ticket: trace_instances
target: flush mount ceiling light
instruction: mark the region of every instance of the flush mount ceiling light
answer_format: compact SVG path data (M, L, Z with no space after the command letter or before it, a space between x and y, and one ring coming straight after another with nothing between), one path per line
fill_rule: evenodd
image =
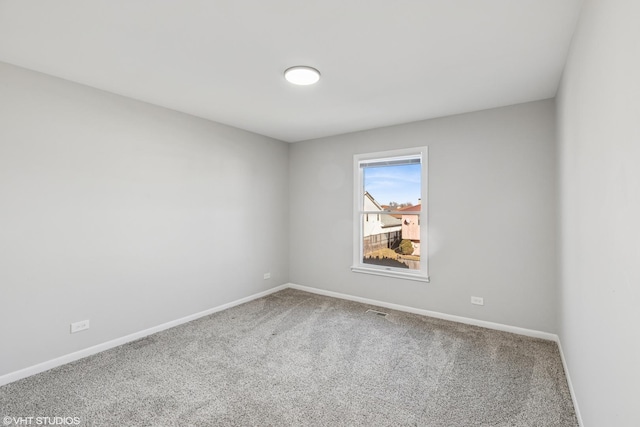
M289 82L293 84L300 85L309 85L314 84L319 81L320 77L320 73L317 69L307 66L295 66L287 69L284 73L285 79Z

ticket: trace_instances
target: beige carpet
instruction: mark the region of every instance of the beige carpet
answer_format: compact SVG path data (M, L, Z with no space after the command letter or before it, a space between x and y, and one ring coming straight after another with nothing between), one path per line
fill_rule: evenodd
M365 312L371 306L288 289L0 388L0 418L9 417L75 417L81 426L360 426L578 426L556 344L552 342L379 308L390 315L385 317Z

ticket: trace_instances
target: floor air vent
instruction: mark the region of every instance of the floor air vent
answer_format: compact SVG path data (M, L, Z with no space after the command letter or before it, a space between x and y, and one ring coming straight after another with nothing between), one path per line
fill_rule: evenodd
M369 309L365 312L368 313L375 314L375 315L383 317L387 317L388 313L386 313L379 311L371 309Z

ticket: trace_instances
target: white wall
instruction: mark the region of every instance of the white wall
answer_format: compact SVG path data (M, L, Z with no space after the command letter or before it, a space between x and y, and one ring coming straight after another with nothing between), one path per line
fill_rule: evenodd
M546 100L527 104L331 137L293 144L290 150L290 199L291 207L290 280L294 283L417 308L548 332L556 333L556 224L557 220L555 110L553 100ZM422 146L429 146L429 258L431 283L423 283L351 272L352 240L353 154ZM469 304L471 295L484 297L486 304L482 307Z
M640 2L628 0L586 0L571 50L558 98L558 137L561 149L561 227L562 233L560 307L560 335L584 426L640 426L640 414L637 407L640 394L640 235L640 23Z
M288 145L268 138L0 63L0 304L0 375L210 308L288 282ZM90 318L91 329L70 336L69 323ZM272 279L263 281L263 272L271 271Z

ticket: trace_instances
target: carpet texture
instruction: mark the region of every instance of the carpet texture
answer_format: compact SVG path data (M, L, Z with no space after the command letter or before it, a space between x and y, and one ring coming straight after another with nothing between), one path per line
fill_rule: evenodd
M578 426L556 343L382 308L388 317L366 312L368 305L288 289L5 386L0 388L0 417L75 417L81 426L353 426L366 425L393 426Z

